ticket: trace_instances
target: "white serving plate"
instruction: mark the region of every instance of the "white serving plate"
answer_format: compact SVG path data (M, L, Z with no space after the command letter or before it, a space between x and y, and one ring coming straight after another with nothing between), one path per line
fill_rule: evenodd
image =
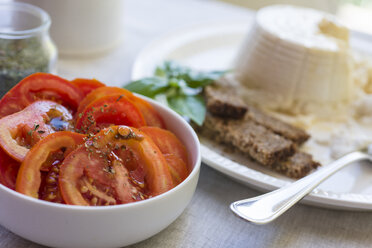
M234 20L228 23L209 23L202 26L195 26L170 33L154 41L141 51L134 64L132 72L132 80L136 80L153 74L155 67L165 60L173 60L196 69L208 70L231 69L234 58L251 24L243 20ZM308 196L302 200L302 203L336 209L359 210L372 210L372 165L364 162L347 166L324 182ZM202 161L209 166L242 183L263 191L273 190L292 182L292 180L264 168L238 155L225 154L223 148L201 138ZM372 50L371 46L372 38L365 34L352 32L351 43L354 49L372 55Z

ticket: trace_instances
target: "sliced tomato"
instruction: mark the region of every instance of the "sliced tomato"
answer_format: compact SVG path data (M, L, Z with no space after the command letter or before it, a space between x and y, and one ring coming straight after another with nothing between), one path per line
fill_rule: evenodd
M126 125L130 126L137 127L145 126L146 124L142 114L134 104L126 97L122 95L112 95L99 98L87 106L83 112L79 114L76 124L76 128L82 133L96 133L103 128L107 127L111 125Z
M71 153L64 161L61 166L60 177L60 187L63 197L68 204L79 205L109 205L120 204L144 199L150 196L155 196L171 189L174 185L166 160L159 149L147 135L135 128L124 126L113 126L101 131L90 139L85 142L85 147L80 148Z
M187 156L188 157L186 148L178 138L171 132L167 130L156 127L141 127L140 130L147 134L147 135L151 137L151 138L158 147L163 154L172 154L178 157L179 157L187 166L188 162Z
M173 154L164 154L164 156L168 164L174 183L177 185L180 183L185 179L186 179L189 174L189 171L186 164L185 165L184 161L177 156Z
M121 88L115 87L101 87L96 89L91 92L80 102L77 113L82 113L87 106L98 99L105 96L116 95L123 95L127 96L130 95L134 95L129 91Z
M83 98L83 94L75 85L64 79L54 75L46 73L35 73L23 79L6 94L4 96L0 101L0 118L20 111L36 100L51 100L63 105L73 112L76 112L78 105Z
M0 148L0 183L4 185L9 188L14 190L15 188L16 179L20 163L16 161L13 159Z
M72 127L70 123L73 117L66 108L59 104L51 101L44 100L42 101L36 101L21 111L7 116L0 119L0 145L4 150L8 154L17 161L22 162L29 149L40 140L52 132L63 130L67 130Z
M106 163L105 159L98 156L93 156L87 151L85 147L81 147L67 157L61 167L60 182L60 187L63 198L67 204L78 205L115 205L117 204L133 202L137 198L132 198L132 194L139 192L135 186L129 180L127 169L119 162L115 162L111 164Z
M140 130L147 134L154 142L159 148L161 152L162 152L168 163L170 171L172 175L174 182L177 184L181 183L189 174L188 164L187 153L186 147L182 143L172 132L156 127L141 127Z
M93 102L102 97L107 96L114 95L118 97L121 95L125 96L136 105L143 115L147 125L151 126L155 126L165 128L165 123L161 117L153 107L146 101L136 96L128 90L122 88L114 87L102 87L94 90L85 97L80 104L77 112L82 113L89 104Z
M88 79L78 78L73 80L72 79L71 83L78 87L84 95L85 96L91 92L92 91L98 88L103 87L106 85L104 84L99 81L95 79Z
M166 127L164 120L162 118L152 105L146 101L140 98L133 95L133 97L129 99L133 101L140 110L142 113L148 126L152 126L161 128L165 129Z
M84 143L84 135L67 131L61 131L63 132L54 133L49 135L36 144L27 155L19 170L16 182L16 191L32 197L53 202L64 203L60 193L58 183L60 166L66 156L76 149L80 145Z

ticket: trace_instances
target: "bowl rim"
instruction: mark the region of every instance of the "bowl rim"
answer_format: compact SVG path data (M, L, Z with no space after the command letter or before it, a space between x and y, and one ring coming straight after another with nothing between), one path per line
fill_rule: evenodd
M195 162L190 173L185 180L170 190L159 195L140 201L129 203L115 205L109 206L88 206L70 205L50 202L38 199L25 195L0 184L0 191L3 191L11 195L29 203L34 204L39 204L44 207L51 207L57 209L64 209L74 211L81 211L88 212L105 211L123 209L129 209L144 205L145 204L151 204L151 202L157 201L161 199L161 198L165 198L169 195L173 194L190 181L196 176L198 175L200 169L201 163L201 154L200 143L197 135L194 130L189 123L173 110L154 100L144 96L138 94L134 94L137 96L149 102L153 106L162 110L175 117L183 124L187 132L191 134L193 142L197 147L196 161Z

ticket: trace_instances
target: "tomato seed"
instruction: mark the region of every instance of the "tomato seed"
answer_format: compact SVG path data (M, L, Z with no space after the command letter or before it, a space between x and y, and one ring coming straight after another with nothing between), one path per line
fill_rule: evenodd
M56 198L56 195L51 192L51 193L47 195L47 199L45 200L52 201Z
M55 184L56 182L56 178L52 175L46 179L47 184Z
M81 190L81 194L82 192L83 194L88 192L88 187L84 186L82 186L80 190Z
M120 126L117 130L118 130L118 132L121 136L126 137L130 135L132 131L129 127L124 126Z
M98 200L97 197L93 197L91 200L91 202L93 205L97 205Z

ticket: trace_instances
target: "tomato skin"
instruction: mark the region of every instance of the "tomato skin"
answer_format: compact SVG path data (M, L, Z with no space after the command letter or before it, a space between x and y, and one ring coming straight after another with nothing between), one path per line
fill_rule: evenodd
M165 159L161 152L152 139L143 132L133 127L121 126L115 126L102 130L96 136L99 144L103 146L109 143L124 145L131 148L134 153L136 153L139 164L143 165L146 174L145 178L152 195L157 195L167 191L174 187L168 167ZM130 130L130 136L137 137L139 138L127 138L119 133L123 130ZM117 139L118 135L120 139Z
M104 198L106 203L114 196L117 198L113 204L130 202L134 200L141 200L137 191L133 196L133 189L140 191L139 187L134 187L133 180L127 180L130 175L124 169L131 171L143 170L143 177L145 181L146 194L153 196L166 192L174 187L173 180L166 161L159 149L147 135L135 128L124 126L113 126L102 130L91 139L85 146L74 151L65 159L61 166L60 179L60 187L63 197L68 204L79 205L92 205L91 199L86 199L80 187L82 185L90 188L89 184L82 184L83 177L88 175L92 182L98 181L102 187L110 187L110 192L117 192L114 194L104 194L101 192L94 192L95 195L99 195ZM131 166L127 166L128 159L136 159L135 165L129 162ZM127 157L126 151L133 155L131 158ZM110 170L116 171L110 174ZM106 154L103 158L101 154ZM118 162L119 166L115 166Z
M0 148L0 183L9 188L14 190L15 188L17 174L20 166L20 163L16 161L13 159Z
M159 148L162 153L165 154L172 154L178 157L179 157L187 166L188 162L187 156L188 157L186 148L178 138L171 132L167 130L156 127L141 127L140 130L148 135L154 142Z
M72 120L72 116L66 108L54 102L44 100L42 101L36 101L21 111L7 116L0 119L0 145L6 153L19 162L23 161L29 149L29 147L34 145L38 141L45 137L49 134L55 132L54 127L49 122L51 118L57 115L67 122Z
M105 84L104 84L99 81L95 79L87 79L81 78L77 78L73 80L72 79L71 83L80 89L81 92L83 93L84 97L92 91L96 89L101 87L105 87Z
M189 174L189 172L187 166L184 162L183 160L182 160L177 156L173 154L164 154L164 156L168 164L173 180L175 183L177 185L183 181L185 179L186 179Z
M146 123L141 113L135 105L124 96L120 95L118 96L112 95L108 96L102 97L94 101L86 107L77 120L76 124L76 128L83 133L97 133L99 130L112 124L119 125L126 125L136 127L146 126Z
M49 158L52 153L63 149L63 156L66 156L84 142L84 135L67 131L60 131L62 132L53 133L49 135L40 141L28 152L24 161L21 165L18 174L16 182L16 191L35 198L40 198L39 193L39 189L42 182L41 172L44 167L45 170L45 163L49 161L50 164ZM50 169L53 166L48 165Z
M68 108L74 112L77 110L78 105L83 98L83 93L74 85L68 81L52 74L44 73L35 73L23 79L6 94L4 96L0 101L0 118L20 111L36 100L51 100L61 104Z
M165 129L166 127L164 120L162 118L154 108L151 104L144 100L140 98L133 95L132 99L131 97L130 99L135 103L142 113L148 126L152 126L161 128Z
M176 184L181 183L189 174L187 154L186 148L176 136L172 132L156 127L141 127L140 130L147 134L154 142L158 146L160 150L163 154L169 166L170 171L173 179Z
M142 113L147 125L151 126L155 126L165 128L166 126L164 121L154 108L146 101L136 96L131 92L125 89L116 87L102 87L92 91L86 96L79 105L77 113L82 113L89 104L93 102L102 97L107 96L114 95L118 97L122 95L126 96L130 101L134 103L141 112Z
M105 86L107 87L100 87L90 92L80 103L78 107L77 113L82 113L87 106L98 99L105 96L116 95L123 95L127 96L130 95L134 95L129 91L121 88L115 87L109 87Z

